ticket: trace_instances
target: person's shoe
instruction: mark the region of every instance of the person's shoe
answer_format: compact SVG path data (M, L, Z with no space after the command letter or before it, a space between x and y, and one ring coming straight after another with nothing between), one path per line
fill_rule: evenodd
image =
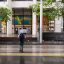
M23 50L21 50L19 51L23 53Z

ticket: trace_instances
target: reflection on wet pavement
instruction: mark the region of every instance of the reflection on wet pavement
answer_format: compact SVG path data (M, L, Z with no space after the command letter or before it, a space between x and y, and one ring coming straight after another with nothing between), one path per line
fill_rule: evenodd
M19 52L19 49L20 49L20 45L0 45L0 64L64 64L64 45L24 45L24 47L23 50L25 53L21 53L21 52ZM33 53L42 53L42 55L41 56L38 56L39 54L37 56L35 55L35 56L30 56L31 54L29 55L29 52L31 52L32 53L32 55L34 55ZM48 54L50 54L51 52L52 56L49 55L48 57ZM63 52L63 56L61 56ZM28 56L24 56L28 54ZM15 56L15 53L16 53L16 56ZM58 54L60 55L59 57ZM27 54L26 52L28 52ZM56 56L54 54L56 54ZM19 57L18 55L20 55ZM5 53L3 54L3 53ZM4 56L4 55L6 55ZM43 53L44 53L44 54ZM47 53L47 54L46 53ZM2 54L2 55L1 55ZM46 55L46 56L45 56ZM54 56L53 56L54 55Z
M28 52L33 53L64 53L64 45L24 45L23 50L25 53L30 53ZM20 45L0 45L0 53L19 53L20 47Z
M25 57L21 56L0 56L0 64L64 64L64 57L49 57L45 56L47 57L41 56L23 56Z

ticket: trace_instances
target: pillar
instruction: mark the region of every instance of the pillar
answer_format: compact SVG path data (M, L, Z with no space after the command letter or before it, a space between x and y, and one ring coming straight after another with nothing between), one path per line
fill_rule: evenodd
M63 17L61 15L59 18L55 18L55 32L62 32L63 30Z
M36 37L37 32L36 25L36 14L34 13L32 13L32 37ZM37 0L33 0L34 5L35 4Z
M57 17L55 19L55 32L62 32L63 30L63 17L61 16ZM58 1L62 1L60 0L56 0L56 2Z
M7 34L12 34L12 14L10 17L10 20L7 21ZM11 10L12 12L11 0L7 0L7 4L8 6Z

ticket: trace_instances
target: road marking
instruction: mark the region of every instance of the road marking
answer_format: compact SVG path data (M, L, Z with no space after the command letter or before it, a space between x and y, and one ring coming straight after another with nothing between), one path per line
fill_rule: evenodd
M56 56L61 57L59 56L64 57L64 53L0 53L0 56Z

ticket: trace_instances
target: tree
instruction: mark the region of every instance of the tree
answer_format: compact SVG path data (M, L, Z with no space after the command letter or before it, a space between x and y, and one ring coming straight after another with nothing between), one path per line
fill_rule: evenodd
M8 20L10 20L10 17L12 13L11 9L10 9L6 7L0 7L0 31L2 26L3 28L2 23L3 22L4 22L7 29L7 25L6 25ZM7 31L7 30L6 29L6 31Z
M54 3L53 0L43 0L43 16L47 16L49 20L54 20L55 18L55 17L63 15L62 14L62 10L63 12L62 7L63 9L63 4L62 4L59 2ZM40 15L40 2L39 2L35 4L34 4L31 6L29 7L31 7L33 12L37 15ZM54 5L53 6L53 4L54 4Z
M7 23L7 20L10 20L10 15L11 17L12 11L9 9L4 7L0 7L0 21L4 21L4 19Z

